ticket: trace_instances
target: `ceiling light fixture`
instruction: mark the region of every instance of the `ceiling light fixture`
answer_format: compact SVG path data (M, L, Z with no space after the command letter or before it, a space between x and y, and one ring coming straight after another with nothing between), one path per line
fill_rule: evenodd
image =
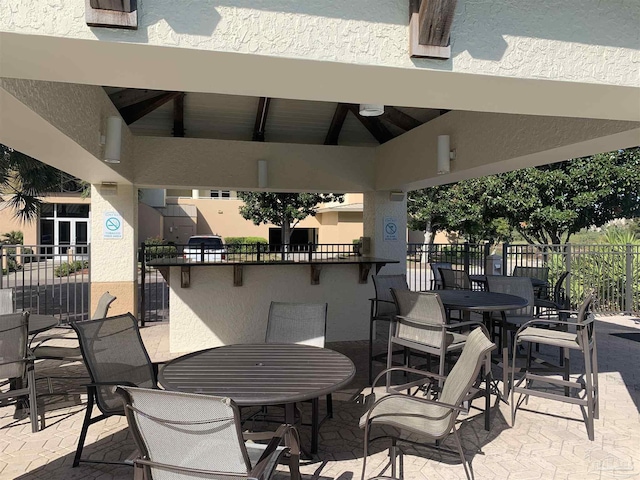
M359 114L366 117L377 116L384 114L384 105L374 104L359 104Z
M104 152L104 161L107 163L116 164L120 164L122 133L122 118L119 116L111 116L107 118L106 131L103 139L103 143L105 147Z
M437 174L446 174L450 173L450 162L456 158L456 152L450 148L450 135L439 135L437 141Z

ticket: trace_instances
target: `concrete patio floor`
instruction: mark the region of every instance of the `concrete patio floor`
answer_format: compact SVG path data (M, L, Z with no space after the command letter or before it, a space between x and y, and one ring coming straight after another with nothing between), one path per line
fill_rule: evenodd
M493 405L491 431L483 430L483 418L476 413L459 417L463 447L477 479L601 479L640 478L640 342L612 335L616 333L640 333L640 318L618 317L599 317L597 324L600 376L601 413L595 424L595 442L589 442L579 407L533 397L518 413L515 427L510 427L510 407L492 397ZM41 360L36 366L37 376L73 377L53 380L56 391L78 392L62 403L60 397L41 397L48 405L45 414L45 428L33 435L28 419L14 420L12 405L0 408L0 479L35 479L65 480L80 479L130 479L133 475L132 467L83 465L72 469L71 465L84 413L82 383L83 365ZM300 469L305 479L360 479L362 464L362 432L358 427L358 420L364 411L361 393L365 393L367 342L343 342L326 345L347 355L356 363L358 373L352 384L334 395L334 418L321 426L320 453L312 461L304 461ZM126 458L135 449L124 418L112 417L90 427L84 453L95 459L117 460ZM457 457L427 449L402 446L404 454L404 479L465 479L463 467ZM152 360L159 362L169 360L167 324L155 324L141 330ZM366 476L370 478L388 472L387 444L382 441L373 445ZM287 467L280 467L278 478L288 478ZM39 392L46 392L46 381L38 381ZM574 356L574 372L579 368L579 358ZM305 428L302 433L303 441L309 441ZM443 446L453 446L447 439Z

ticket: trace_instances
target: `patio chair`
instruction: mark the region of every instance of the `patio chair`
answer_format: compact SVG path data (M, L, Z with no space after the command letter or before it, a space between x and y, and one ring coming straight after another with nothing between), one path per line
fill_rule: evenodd
M438 374L444 379L446 358L447 355L461 352L467 339L467 335L457 332L461 329L483 324L475 321L458 322L451 324L447 323L447 316L439 295L434 292L417 292L392 289L391 291L396 304L398 313L391 325L388 352L387 370L392 367L391 356L394 346L400 346L406 348L411 352L421 352L427 354L428 363L426 368L430 369L430 355L439 356L439 363ZM410 354L407 358L406 367L410 367Z
M433 262L435 263L430 263L430 267L432 272L431 290L437 290L443 288L442 279L439 270L440 268L449 269L453 269L452 263L446 262Z
M515 382L515 348L512 361L511 378L512 389L511 393L512 425L515 424L516 411L522 400L515 402L515 394L525 395L525 399L530 395L577 405L582 407L589 440L594 441L594 419L599 418L598 371L594 314L590 312L594 297L591 292L585 298L574 319L561 320L557 319L536 319L525 323L516 332L515 343L529 342L529 353L524 375ZM531 347L533 343L560 347L564 352L565 374L562 380L533 372L554 373L562 367L550 368L546 363L542 369L532 362ZM584 371L575 383L569 380L570 350L577 350L581 352L584 360ZM575 396L563 395L549 391L541 391L533 389L533 384L541 382L577 391ZM558 325L575 328L575 332L543 327ZM581 392L584 396L578 397Z
M566 310L570 308L569 303L569 297L565 292L565 281L570 272L564 270L555 282L552 296L548 298L535 297L535 305L540 311L553 310L551 311Z
M383 372L376 378L366 402L370 405L366 414L361 417L359 425L364 429L364 448L362 480L365 476L369 443L378 439L391 437L390 455L392 472L392 477L396 478L397 442L401 432L413 433L435 441L438 449L450 453L456 453L460 456L467 478L471 478L470 472L455 424L459 413L469 411L465 406L480 393L478 378L480 370L483 365L485 369L484 381L486 382L484 393L488 405L489 384L491 368L490 357L491 351L497 347L489 340L485 329L481 327L473 330L469 335L461 355L448 376L444 377L428 372L402 367L394 367ZM422 378L405 385L391 386L388 381L384 394L374 394L374 388L380 379L394 371L411 373ZM442 390L437 400L414 394L401 393L406 387L416 387L429 392L434 384L444 379ZM392 435L386 434L370 440L371 427L375 425L395 427L400 433ZM458 452L442 448L441 444L449 435L453 436Z
M231 399L204 395L120 386L116 390L124 399L124 411L139 453L132 461L136 467L142 469L147 480L174 479L229 478L270 479L279 461L286 455L291 454L290 467L294 478L298 473L298 459L299 455L297 433L293 427L286 425L281 426L267 445L251 442L251 433L243 435L238 407ZM282 446L283 439L289 446Z
M33 353L36 359L50 359L55 360L78 361L82 361L82 354L77 339L67 337L53 336L43 340L33 349ZM118 298L107 292L103 293L99 300L95 311L91 318L92 320L106 318L111 304ZM51 345L45 344L53 339L68 342L72 342L71 346Z
M370 385L373 380L373 363L374 361L387 363L387 351L382 352L374 355L373 348L375 342L374 334L376 322L385 322L388 324L392 321L397 312L396 305L391 292L392 287L398 290L409 290L405 275L372 275L375 292L375 298L371 298L370 312L369 353L368 379ZM393 353L403 353L404 349Z
M9 288L4 289L0 289L0 315L10 314L15 312L15 306L14 302L13 289Z
M549 267L543 266L515 266L513 272L513 277L523 277L534 278L543 281L547 286L549 279ZM548 286L534 288L536 296L546 298Z
M0 400L13 399L21 404L24 396L28 396L30 419L33 434L38 431L38 419L36 389L34 370L34 358L28 348L28 324L29 312L0 315L0 378L5 380L4 384L10 384L9 390L0 393ZM26 376L27 386L22 385Z
M77 334L83 358L92 382L87 385L88 400L86 412L78 443L73 465L77 466L81 461L95 463L123 463L121 462L97 462L81 458L83 448L89 426L108 417L115 415L125 415L121 399L114 391L116 385L123 385L150 388L157 388L157 381L153 366L140 336L137 320L129 313L122 315L94 320L70 323ZM92 419L94 403L102 414Z
M328 304L283 303L279 302L271 302L269 313L265 343L301 344L324 348L325 342ZM319 428L326 419L333 417L333 409L332 394L327 394L326 399L327 416L319 421L319 399L315 398L311 400L312 408L312 416L311 453L317 453L317 442Z
M468 275L465 271L439 267L438 270L439 271L442 283L442 289L455 290L471 290L471 283Z

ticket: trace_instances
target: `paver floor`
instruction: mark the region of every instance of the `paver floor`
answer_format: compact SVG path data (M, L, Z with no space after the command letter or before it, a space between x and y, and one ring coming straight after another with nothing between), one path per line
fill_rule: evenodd
M611 333L640 333L640 320L629 317L601 317L597 323L600 374L601 414L595 425L595 441L589 442L579 407L533 397L518 413L515 426L510 426L510 407L493 398L491 432L483 430L483 417L477 413L458 417L463 446L476 479L607 479L640 478L640 343ZM36 366L37 377L57 376L52 381L55 391L67 391L67 397L40 396L48 404L45 414L45 428L33 435L28 419L14 420L12 406L0 407L0 479L37 479L63 480L82 479L130 479L133 475L132 467L84 464L77 468L71 466L84 413L82 385L83 365L41 360ZM358 427L358 420L364 412L363 397L369 390L366 386L367 342L342 342L326 345L349 356L357 366L358 373L353 383L334 395L334 417L321 427L320 453L312 461L304 461L301 470L306 479L330 479L349 480L360 478L362 465L362 432ZM462 465L457 457L429 449L403 445L404 479L465 479ZM93 459L123 460L135 449L124 418L112 417L90 427L85 452ZM157 324L141 330L152 360L165 361L172 357L168 352L168 329L166 324ZM367 467L366 478L389 473L386 442L374 443ZM47 382L41 379L38 383L39 392L47 393ZM277 478L288 478L287 468L283 466ZM580 360L574 355L575 371L579 370ZM303 441L308 441L308 433L303 429ZM453 446L451 440L445 440L444 446Z

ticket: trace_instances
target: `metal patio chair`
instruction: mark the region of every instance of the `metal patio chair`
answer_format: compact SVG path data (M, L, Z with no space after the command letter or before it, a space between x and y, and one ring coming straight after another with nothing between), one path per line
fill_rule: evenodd
M535 319L524 324L516 331L515 343L529 342L529 351L524 375L515 382L515 348L512 360L511 377L512 388L511 393L512 424L514 426L516 411L521 402L515 403L515 393L523 394L526 400L528 395L579 405L583 410L589 440L594 441L594 419L599 418L598 374L595 321L591 308L595 296L591 293L585 297L574 319ZM564 351L564 366L554 367L546 362L540 366L532 361L531 345L535 343L559 347ZM569 377L570 369L570 350L578 350L583 354L585 371L576 382L571 382ZM576 395L571 397L565 390L565 395L547 391L540 391L533 388L534 381L563 387L567 390L577 390ZM562 380L543 375L539 373L556 373L558 370L564 373ZM568 328L564 330L551 328L550 327L562 325ZM584 393L584 397L578 397L577 393ZM570 327L576 331L567 331Z
M156 376L153 366L140 336L137 320L129 313L122 315L94 320L70 323L78 336L81 352L91 380L87 387L88 398L86 412L73 464L75 468L80 462L103 463L123 463L121 462L100 462L82 459L81 455L89 426L112 415L125 415L122 400L114 391L117 385L134 386L148 388L157 388ZM97 417L92 418L94 403L101 413Z
M265 343L302 344L324 348L325 344L328 304L285 303L279 302L271 302L269 313ZM332 394L327 394L326 399L327 416L323 419L319 420L319 399L315 398L310 401L312 405L312 416L311 453L316 453L318 448L317 442L319 428L326 419L333 417L333 409Z
M67 337L53 336L43 340L33 349L33 353L36 359L50 359L55 360L78 361L82 361L82 354L77 339ZM106 318L111 304L118 298L107 292L103 293L99 300L95 311L91 318L93 320ZM62 340L66 342L72 342L71 346L51 345L47 345L47 342L54 340Z
M0 289L0 315L10 314L15 312L15 308L13 290L12 288L6 288L4 289Z
M28 324L29 312L0 315L0 378L10 385L9 390L0 393L0 400L11 399L21 403L24 396L28 396L30 419L33 433L38 432L38 419L36 389L34 370L34 358L28 347ZM25 378L27 382L27 386L22 385Z
M409 352L419 352L427 354L428 363L426 367L430 367L429 355L439 356L439 363L438 374L443 377L445 373L446 356L452 354L461 352L467 339L467 335L459 333L459 329L481 326L481 322L474 321L458 322L451 324L447 323L447 316L439 295L435 292L417 292L392 289L391 291L396 304L398 313L391 324L388 351L389 351L387 369L392 368L391 356L394 346L407 348ZM410 353L405 366L410 367Z
M442 289L455 290L472 290L468 274L462 270L456 270L448 268L443 268L438 268L442 282Z
M364 450L362 480L365 476L369 443L378 439L391 437L390 457L392 472L392 477L396 478L397 443L401 432L414 433L428 438L436 442L436 448L449 453L456 453L460 456L467 478L471 478L470 472L455 424L459 413L468 411L467 404L480 393L484 394L489 407L489 385L491 368L490 357L491 351L497 347L489 340L484 326L473 330L470 334L460 357L447 377L419 370L402 367L393 367L382 372L376 379L367 400L370 406L366 414L361 417L359 425L364 429ZM388 381L384 394L374 394L374 387L381 378L394 371L405 372L421 377L420 379L403 385L391 386ZM428 393L434 384L444 379L444 384L437 400L430 399L419 390L413 394L401 393L401 390L413 387L420 388ZM398 434L392 435L386 434L370 440L371 429L372 425L389 426L399 430ZM454 436L457 452L443 448L439 445L450 435ZM485 373L478 381L480 369L484 365ZM484 379L486 383L484 391L479 390L480 384Z
M547 293L550 267L542 266L515 266L513 272L513 277L523 277L534 278L545 282L545 286L534 288L537 297L546 297Z
M262 439L262 434L242 434L239 409L231 399L204 395L120 386L116 390L124 399L124 411L139 453L133 460L137 474L142 469L146 480L178 479L231 478L254 480L267 480L272 476L279 461L286 455L290 455L290 466L293 479L298 477L298 459L299 453L297 435L294 427L282 425L267 445L246 441L256 437ZM288 446L282 446L283 439Z
M448 269L452 269L453 267L452 263L446 262L433 262L435 263L430 263L430 267L432 272L431 289L434 290L443 289L442 279L439 270L441 268Z
M375 298L370 298L371 306L370 310L369 353L368 378L370 385L373 380L373 361L386 362L388 353L385 349L385 351L374 355L373 348L375 342L374 333L376 322L385 322L388 324L392 321L397 312L397 308L391 292L392 287L398 290L409 290L405 275L372 275L375 292ZM392 354L404 353L404 350L400 350Z
M549 298L545 298L535 297L535 307L543 312L547 310L555 311L560 310L566 310L570 308L568 303L569 297L565 291L565 281L570 272L564 270L555 282L552 294Z

